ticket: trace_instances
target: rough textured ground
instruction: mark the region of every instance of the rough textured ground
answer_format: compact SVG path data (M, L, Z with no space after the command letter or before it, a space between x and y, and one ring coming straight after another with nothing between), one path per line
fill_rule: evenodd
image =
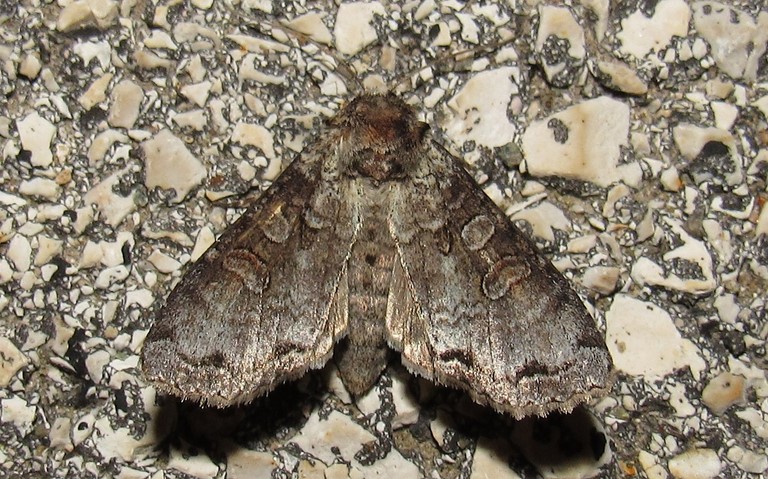
M768 61L768 7L759 0L723 3L674 0L616 2L585 0L557 7L534 1L361 3L191 0L187 1L28 1L0 3L0 399L0 477L310 477L627 477L668 478L761 477L768 468L768 383L766 379L766 286L768 282ZM362 90L394 91L417 108L437 139L460 158L489 194L575 284L605 335L619 374L612 394L570 414L515 421L473 404L465 396L410 376L393 357L392 366L369 396L351 402L331 365L240 409L208 410L155 395L138 370L138 354L156 309L183 272L242 211L243 194L265 188L336 110Z

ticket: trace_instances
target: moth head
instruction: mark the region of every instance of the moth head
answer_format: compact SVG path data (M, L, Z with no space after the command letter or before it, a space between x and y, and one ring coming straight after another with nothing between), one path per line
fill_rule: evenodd
M338 114L329 123L331 127L337 129L341 140L340 151L341 157L347 160L348 173L352 175L360 175L371 178L376 181L394 180L408 175L418 157L419 150L423 147L425 134L428 130L428 125L417 120L413 108L391 93L387 95L363 95L353 100Z

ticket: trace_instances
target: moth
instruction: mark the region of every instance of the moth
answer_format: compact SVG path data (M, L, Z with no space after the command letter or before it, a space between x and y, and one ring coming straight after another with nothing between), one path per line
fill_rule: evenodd
M169 296L147 336L142 353L143 372L161 392L219 407L244 403L325 364L334 353L342 381L354 396L368 392L387 365L389 348L399 352L407 369L434 382L466 391L475 402L516 417L568 410L589 399L604 394L611 385L612 362L601 334L570 284L483 192L458 160L431 138L428 125L417 120L414 109L392 94L360 96L347 104L262 195L189 270Z

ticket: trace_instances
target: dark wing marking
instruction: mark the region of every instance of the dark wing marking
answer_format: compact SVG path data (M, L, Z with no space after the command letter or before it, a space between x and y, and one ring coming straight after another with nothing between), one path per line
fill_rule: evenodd
M339 179L337 159L325 142L320 141L295 160L253 206L242 215L186 274L167 299L146 339L142 355L144 373L163 392L217 406L225 406L248 401L271 390L280 383L298 377L310 368L319 368L331 357L334 343L345 333L347 325L347 292L346 263L355 232L355 207L347 191L349 183Z
M412 178L397 186L393 196L390 229L397 244L398 253L390 293L387 327L391 346L402 352L404 363L415 372L440 383L466 390L475 401L519 417L559 410L567 411L609 388L612 380L612 363L602 337L584 306L567 281L539 252L535 246L480 189L458 161L437 146L425 148L423 164Z

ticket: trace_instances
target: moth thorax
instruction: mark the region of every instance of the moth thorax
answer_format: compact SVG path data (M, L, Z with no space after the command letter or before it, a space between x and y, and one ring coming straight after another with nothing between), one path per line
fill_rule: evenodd
M360 175L378 181L383 181L401 178L407 175L416 156L416 150L423 147L425 134L429 128L426 124L417 120L412 108L394 95L365 95L354 100L335 118L331 121L331 125L337 127L342 135L347 164L352 175Z
M370 178L379 182L399 179L405 177L410 169L412 154L403 154L397 155L390 152L383 153L370 150L356 152L351 159L350 166L352 174Z

